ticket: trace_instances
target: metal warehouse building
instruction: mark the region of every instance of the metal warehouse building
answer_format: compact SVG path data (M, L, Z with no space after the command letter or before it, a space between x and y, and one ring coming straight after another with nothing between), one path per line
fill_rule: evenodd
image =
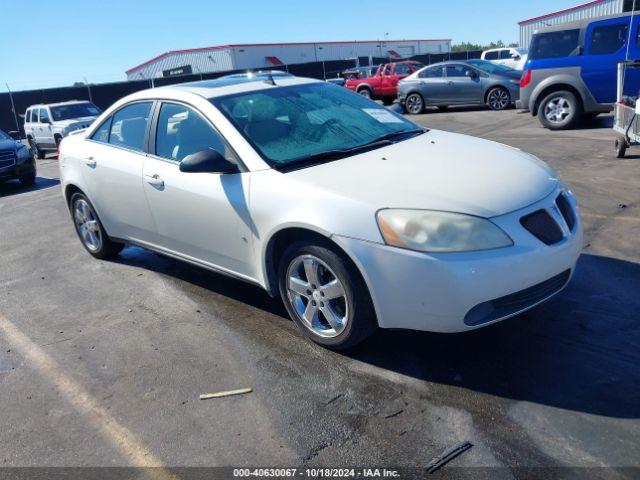
M451 49L451 39L417 39L419 40L349 41L310 43L237 44L171 51L162 54L126 71L128 80L146 79L194 73L194 74L233 70L253 69L311 62L353 59L359 57L384 57L399 59L421 54L449 53Z
M615 14L633 10L634 0L595 0L587 3L519 22L520 30L520 47L525 48L529 48L532 35L537 30L545 27L583 19ZM640 0L635 0L636 10L640 8Z

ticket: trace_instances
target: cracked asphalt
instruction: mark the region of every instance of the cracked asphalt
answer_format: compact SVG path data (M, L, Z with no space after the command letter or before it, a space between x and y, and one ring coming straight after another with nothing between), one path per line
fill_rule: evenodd
M614 159L611 116L602 116L574 131L549 132L526 114L464 108L412 117L425 126L478 136L528 150L553 165L580 200L586 246L572 284L553 300L521 316L472 333L447 335L401 331L381 331L352 351L335 353L310 344L298 332L279 302L259 289L135 247L127 247L117 261L96 261L80 246L60 192L56 158L39 161L37 186L27 190L12 182L0 186L0 467L190 466L296 466L425 467L432 458L458 443L469 440L474 446L440 470L442 477L634 478L640 466L640 149L631 149L627 160ZM251 394L205 401L197 400L200 393L251 387Z

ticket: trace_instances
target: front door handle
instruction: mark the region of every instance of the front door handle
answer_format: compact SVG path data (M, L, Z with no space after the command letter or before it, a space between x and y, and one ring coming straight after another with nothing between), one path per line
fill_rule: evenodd
M88 166L92 168L95 168L97 164L96 160L91 156L89 157L84 158L84 163Z
M162 187L164 186L164 182L159 175L155 174L156 175L145 175L145 181L151 185L157 187Z

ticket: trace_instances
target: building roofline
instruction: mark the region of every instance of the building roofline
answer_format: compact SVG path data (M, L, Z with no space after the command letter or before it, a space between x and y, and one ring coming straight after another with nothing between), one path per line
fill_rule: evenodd
M583 9L593 5L603 3L608 0L592 0L592 1L564 9L558 11L535 17L518 22L518 25L522 25L528 23L548 18L561 14L568 13L574 11Z
M451 42L453 39L400 39L398 40L363 40L341 41L304 42L263 43L231 44L187 49L173 50L165 52L150 59L140 64L125 71L127 75L143 67L156 61L171 55L176 54L192 53L206 51L212 51L233 48L264 46L288 46L305 45L328 44L341 44L364 43L382 43L411 42Z

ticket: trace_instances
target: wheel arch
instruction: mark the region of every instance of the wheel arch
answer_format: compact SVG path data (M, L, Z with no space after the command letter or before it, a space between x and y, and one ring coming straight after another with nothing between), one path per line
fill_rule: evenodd
M370 291L369 287L365 277L351 255L335 241L330 233L323 231L312 226L304 225L287 225L273 232L264 244L262 256L262 266L264 271L265 287L271 296L278 296L278 266L284 252L288 246L295 242L306 240L310 241L314 241L323 246L330 249L347 261L353 269L360 277Z

